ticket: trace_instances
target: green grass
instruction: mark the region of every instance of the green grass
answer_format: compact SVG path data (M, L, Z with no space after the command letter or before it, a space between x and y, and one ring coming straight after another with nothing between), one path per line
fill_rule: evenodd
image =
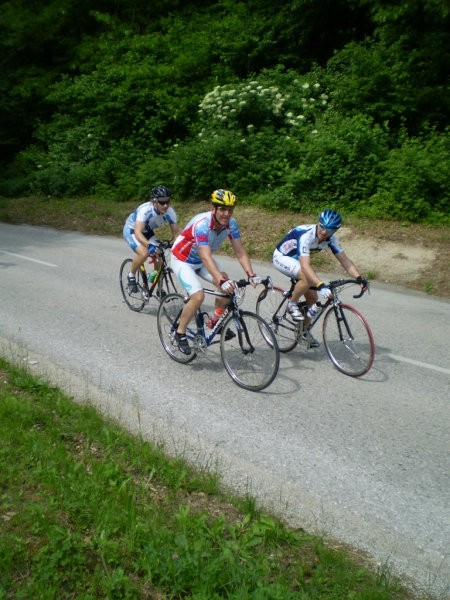
M78 404L44 381L0 358L0 599L127 598L215 600L219 599L260 600L321 599L385 600L414 598L389 575L389 570L371 571L362 557L341 547L333 548L323 540L299 530L291 531L276 519L257 510L252 498L233 499L220 490L220 477L208 470L190 468L183 459L166 457L162 447L132 435L113 422L99 415L92 407Z

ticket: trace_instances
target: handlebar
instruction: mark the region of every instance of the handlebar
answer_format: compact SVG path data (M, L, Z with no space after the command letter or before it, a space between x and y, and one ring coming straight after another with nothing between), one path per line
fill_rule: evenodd
M352 279L340 279L331 281L324 286L328 287L332 292L336 288L351 284L361 285L362 284L355 279L351 278ZM362 297L364 293L369 291L369 282L364 280L365 282L365 287L361 289L360 293L356 295L353 295L353 298L358 298ZM310 289L317 290L317 286L310 286Z
M241 288L243 288L252 284L246 279L242 279L238 281L235 281L236 287ZM258 278L260 279L257 283L261 284L267 287L272 284L272 281L270 276L265 277L267 278Z
M160 249L163 250L169 249L171 248L173 244L173 240L157 240L157 244L158 244Z

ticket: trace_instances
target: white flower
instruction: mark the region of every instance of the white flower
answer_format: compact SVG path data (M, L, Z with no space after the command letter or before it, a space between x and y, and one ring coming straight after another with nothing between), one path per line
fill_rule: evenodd
M319 83L315 83L314 86L314 88L318 89L319 87L320 89L320 84Z
M319 131L315 129L310 132L313 134L317 134L318 132Z
M308 89L310 87L308 82L305 82L302 86L303 89Z

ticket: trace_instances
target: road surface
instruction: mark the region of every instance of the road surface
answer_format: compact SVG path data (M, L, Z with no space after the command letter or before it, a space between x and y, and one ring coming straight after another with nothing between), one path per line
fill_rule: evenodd
M149 305L142 313L132 313L122 301L118 283L118 267L129 252L121 238L92 236L37 227L0 224L0 352L10 359L26 361L35 372L43 374L79 400L93 401L105 414L116 417L134 431L165 442L168 452L177 452L194 462L221 470L224 484L235 492L252 494L264 508L275 511L291 525L330 536L368 552L381 569L387 568L438 598L449 594L449 545L450 535L449 461L450 302L374 283L371 294L352 302L369 319L378 349L373 369L363 378L354 380L336 371L323 350L299 350L282 356L279 375L273 384L260 394L238 389L222 367L217 346L190 365L178 365L165 354L159 342L156 327L156 304ZM256 262L258 275L273 274L275 282L284 286L287 282L267 264ZM242 277L237 263L221 256L222 263L235 278ZM247 287L244 307L253 309L257 292Z

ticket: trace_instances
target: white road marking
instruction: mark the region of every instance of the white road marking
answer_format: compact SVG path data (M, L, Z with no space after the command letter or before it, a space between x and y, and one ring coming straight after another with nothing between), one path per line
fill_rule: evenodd
M450 375L450 369L448 369L427 363L426 363L394 354L389 353L385 355L394 360L407 363L426 368Z
M38 260L33 258L18 254L10 252L4 250L0 250L0 252L26 260L38 263L47 266L54 267L58 267L58 265L57 265L43 261Z

